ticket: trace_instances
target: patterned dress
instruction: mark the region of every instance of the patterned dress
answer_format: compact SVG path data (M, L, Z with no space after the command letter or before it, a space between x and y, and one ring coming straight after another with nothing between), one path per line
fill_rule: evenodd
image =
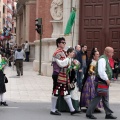
M3 72L4 68L2 67L5 66L7 63L5 59L5 58L0 55L0 94L2 94L6 92L5 79L5 74Z
M80 107L88 107L92 99L95 97L96 93L95 86L97 83L97 78L96 78L94 74L93 76L93 74L95 70L96 64L97 62L94 60L92 60L92 61L89 68L88 74L89 74L84 85L83 84L83 88L81 92ZM97 107L100 108L102 107L102 102L100 102Z

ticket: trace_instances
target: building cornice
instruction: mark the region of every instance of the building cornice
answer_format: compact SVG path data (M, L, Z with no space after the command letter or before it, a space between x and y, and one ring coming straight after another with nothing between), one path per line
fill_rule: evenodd
M24 4L30 3L28 4L32 3L32 4L37 2L35 1L37 0L17 0L15 1L20 4ZM27 2L28 3L26 3L26 2Z
M36 4L36 0L30 0L25 3L27 5L33 4Z

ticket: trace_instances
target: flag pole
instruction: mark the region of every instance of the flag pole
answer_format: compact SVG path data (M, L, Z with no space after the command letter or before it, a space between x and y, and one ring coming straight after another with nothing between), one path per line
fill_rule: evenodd
M74 35L75 23L73 25L73 29L72 40L72 48L73 46Z
M72 39L72 48L73 46L74 37L75 27L75 21L73 25L73 26ZM76 0L75 2L75 7L72 7L72 9L76 11Z
M75 24L74 23L75 22L75 16L76 16L76 8L75 7L72 7L72 12L70 13L70 16L68 20L67 24L64 32L64 35L69 35L71 33L71 42L72 42L72 47L73 47L73 39L74 39L74 34L73 33L74 33L73 28L75 28ZM73 25L74 25L74 26ZM73 35L73 36L72 36Z
M73 0L71 0L71 13L73 8L73 6L72 8L73 2ZM74 37L73 39L74 35L72 33L72 48L73 46L73 41ZM73 27L74 29L74 24ZM74 31L74 30L73 29L73 31Z

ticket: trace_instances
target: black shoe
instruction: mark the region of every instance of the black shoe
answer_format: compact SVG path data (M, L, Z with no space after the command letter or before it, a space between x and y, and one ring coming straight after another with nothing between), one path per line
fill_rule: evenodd
M107 115L106 114L105 119L117 119L117 117L116 117L111 114Z
M94 113L101 113L100 109L96 108L94 111Z
M53 115L61 115L61 113L60 112L56 110L55 112L50 111L50 114Z
M7 106L9 105L5 102L1 102L1 105L6 106Z
M92 115L86 115L87 118L92 119L98 119Z
M77 113L79 113L81 112L76 110L72 112L71 111L71 115L73 115Z
M20 75L23 76L23 74Z
M16 75L19 76L21 75Z

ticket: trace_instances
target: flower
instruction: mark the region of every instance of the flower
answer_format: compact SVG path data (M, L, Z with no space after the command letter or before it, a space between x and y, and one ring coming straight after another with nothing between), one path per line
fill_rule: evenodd
M69 73L73 68L75 71L79 70L80 66L80 62L78 60L74 59L71 64L71 65L68 66L67 70L67 74L69 74Z

